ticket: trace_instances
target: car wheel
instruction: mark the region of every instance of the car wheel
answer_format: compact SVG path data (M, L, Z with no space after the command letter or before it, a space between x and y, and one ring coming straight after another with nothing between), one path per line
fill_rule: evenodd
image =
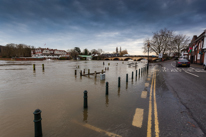
M206 66L204 66L204 70L206 70Z
M190 67L190 65L187 66Z

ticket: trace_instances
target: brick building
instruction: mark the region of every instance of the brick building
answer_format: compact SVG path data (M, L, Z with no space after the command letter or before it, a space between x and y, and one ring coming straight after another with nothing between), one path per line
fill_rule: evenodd
M206 42L203 41L206 41L206 29L203 33L198 36L196 35L194 35L190 43L189 42L188 51L188 60L192 63L197 64L201 64L206 63Z

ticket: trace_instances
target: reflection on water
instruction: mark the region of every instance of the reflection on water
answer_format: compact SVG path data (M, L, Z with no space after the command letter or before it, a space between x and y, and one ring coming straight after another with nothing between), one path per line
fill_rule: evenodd
M109 105L109 100L108 95L105 96L105 100L106 104L105 102L107 108Z
M83 121L87 123L88 113L88 109L86 107L83 111Z
M26 137L34 135L33 118L33 111L37 108L42 109L42 124L44 137L59 136L99 136L99 133L90 131L70 121L73 120L89 123L95 126L103 128L105 130L109 129L112 132L117 133L121 130L125 131L129 129L131 125L126 125L123 130L118 125L124 123L128 123L127 119L123 119L120 117L130 115L131 108L135 110L137 103L134 103L138 98L137 94L142 94L135 89L143 89L145 79L143 75L133 82L130 75L127 83L125 77L126 73L130 74L137 69L143 67L143 64L139 63L137 68L127 65L127 63L120 63L117 61L104 61L105 65L103 65L103 61L31 61L25 62L21 61L17 62L13 61L12 62L0 61L0 64L5 64L0 66L0 122L1 120L0 129L0 133L2 137L12 137L17 136ZM86 74L86 70L90 69L90 73L94 73L94 71L100 72L107 67L105 74L105 80L100 80L100 73L95 77L94 75L80 76L80 71L85 69ZM88 109L85 108L82 113L83 101L82 94L84 90L87 90L89 95L88 104L90 116L88 122ZM106 86L105 81L109 81L109 96L105 96L105 90ZM118 77L121 77L121 87L118 89ZM32 64L36 64L36 69L34 72ZM44 64L45 70L42 70L42 64ZM77 69L77 75L73 74ZM83 112L83 121L82 120L82 114ZM112 127L119 127L118 129Z
M120 97L120 88L118 88L118 97Z

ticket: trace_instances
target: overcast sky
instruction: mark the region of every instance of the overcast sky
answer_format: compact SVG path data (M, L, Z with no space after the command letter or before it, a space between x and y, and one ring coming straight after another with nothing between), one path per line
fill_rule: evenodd
M90 50L95 49L101 49L105 52L114 52L118 46L123 49L121 50L127 49L129 54L136 55L143 55L143 49L142 51L143 41L147 38L151 38L154 32L166 28L173 31L177 34L183 34L192 38L193 35L200 35L206 28L206 0L0 0L0 45L5 45L9 43L14 43L18 44L22 43L36 47L61 49L64 50L72 49L75 47L80 47L82 51L85 47Z

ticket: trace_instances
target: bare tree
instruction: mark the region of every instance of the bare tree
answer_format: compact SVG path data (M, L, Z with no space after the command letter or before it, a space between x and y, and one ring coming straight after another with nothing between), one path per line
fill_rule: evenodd
M93 49L91 50L91 54L101 54L97 51L99 50Z
M8 57L14 57L15 55L15 49L16 45L12 43L11 44L7 44L5 47L4 51L3 56Z
M71 57L76 60L78 55L80 54L74 49L70 49L72 50L67 50L67 52L71 55L69 56L73 56Z
M120 56L123 56L124 54L128 54L128 53L126 49L120 52Z
M146 53L148 52L148 48L147 46L149 42L150 44L149 51L152 52L156 53L157 56L160 53L165 54L165 53L168 49L168 48L171 44L171 42L173 38L173 32L170 30L165 29L161 29L160 31L153 33L153 36L151 40L150 39L146 39L144 43L143 49L144 51L142 52Z
M75 47L74 50L78 52L80 55L81 53L81 49L79 47Z
M175 50L178 54L178 58L181 53L181 50L187 47L189 42L189 37L188 37L185 35L178 34L180 35L176 35L174 38L172 43L173 43L175 47Z

